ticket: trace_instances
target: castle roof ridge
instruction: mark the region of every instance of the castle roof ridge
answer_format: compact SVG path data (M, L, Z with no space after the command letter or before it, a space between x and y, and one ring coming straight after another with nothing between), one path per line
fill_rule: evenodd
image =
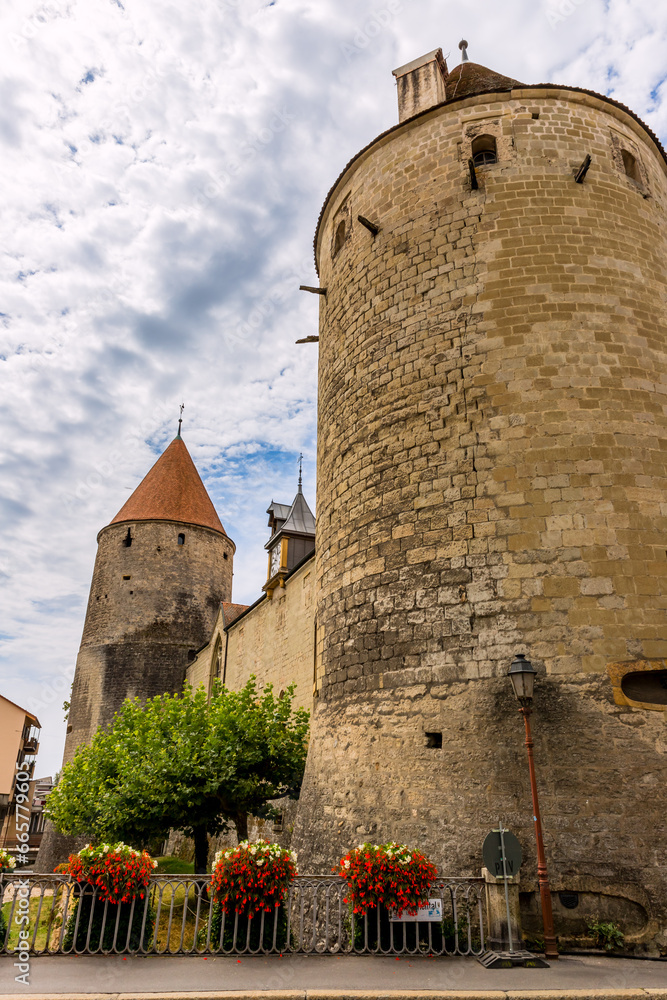
M189 524L207 528L227 535L180 433L160 456L110 523L114 524L131 521L163 520Z

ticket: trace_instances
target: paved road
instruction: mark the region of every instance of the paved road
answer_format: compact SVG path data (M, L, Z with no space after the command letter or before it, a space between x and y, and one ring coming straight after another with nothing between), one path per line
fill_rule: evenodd
M331 990L330 999L354 996L354 991L362 991L367 995L386 996L392 992L426 991L432 996L439 991L466 992L469 1000L488 992L488 1000L502 1000L515 991L536 991L532 996L541 997L545 991L568 991L563 996L572 997L581 989L601 1000L615 996L638 997L637 989L650 991L643 996L667 998L667 962L576 956L562 957L548 969L486 970L471 958L394 958L355 956L297 956L270 956L238 959L231 957L124 957L58 956L30 959L29 986L14 982L15 971L12 957L0 957L0 1000L6 996L45 994L128 995L128 999L143 994L159 997L192 992L213 994L246 992L246 996L266 991L283 991L283 1000Z

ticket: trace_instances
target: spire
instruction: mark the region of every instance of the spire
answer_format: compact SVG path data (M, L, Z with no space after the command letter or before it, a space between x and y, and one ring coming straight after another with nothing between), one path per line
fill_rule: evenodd
M302 471L303 453L300 453L299 458L299 470L298 489L298 493L302 493Z
M178 429L177 438L181 438L182 415L184 408L183 402L180 406L180 413L178 423Z
M179 433L153 466L118 513L110 523L145 520L159 520L179 522L205 527L225 534L222 524L180 434L180 420Z

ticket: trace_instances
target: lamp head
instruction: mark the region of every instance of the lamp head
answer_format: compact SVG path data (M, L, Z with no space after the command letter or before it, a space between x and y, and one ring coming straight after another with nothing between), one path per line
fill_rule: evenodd
M534 679L537 672L524 654L517 654L511 665L509 672L509 676L517 699L523 707L529 707L533 699Z

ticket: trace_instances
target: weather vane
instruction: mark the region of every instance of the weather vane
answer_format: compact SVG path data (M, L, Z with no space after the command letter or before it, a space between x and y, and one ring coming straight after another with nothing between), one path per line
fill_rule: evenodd
M302 485L302 471L303 453L299 453L299 477L298 484L300 488Z
M182 418L182 414L184 409L184 403L180 404L180 414L178 424L178 437L182 436L181 435Z
M467 52L468 43L464 38L459 42L459 46L458 46L462 53L462 62L470 61Z

